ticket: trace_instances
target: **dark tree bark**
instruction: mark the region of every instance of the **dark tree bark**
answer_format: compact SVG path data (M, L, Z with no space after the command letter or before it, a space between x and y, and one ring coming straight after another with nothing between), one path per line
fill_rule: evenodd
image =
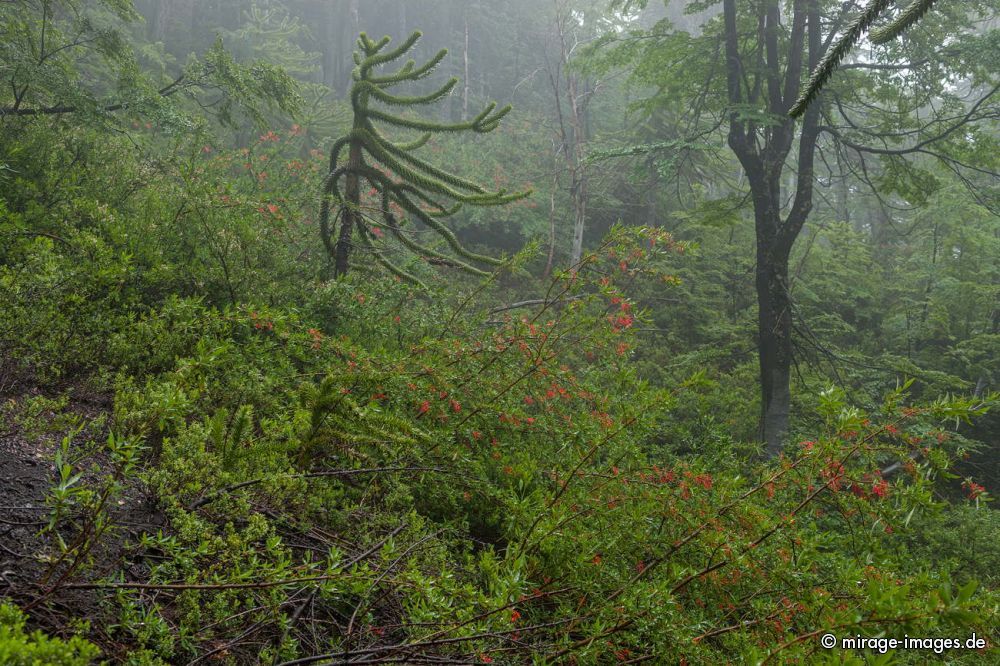
M779 34L781 23L779 0L761 1L757 24L758 48L748 56L741 52L736 0L723 0L727 69L727 87L730 106L728 142L747 174L754 208L757 262L755 279L758 302L758 341L761 395L760 436L770 457L777 456L783 448L788 429L791 398L790 377L792 362L792 302L789 289L789 259L793 245L812 208L814 155L819 132L819 105L814 105L806 114L801 125L794 197L790 211L782 217L782 176L796 137L797 123L786 115L798 96L807 49L809 68L819 61L822 49L820 14L815 0L795 0L784 54L781 53ZM757 123L740 112L739 107L762 106L772 118L769 123Z
M344 275L349 271L352 246L352 238L355 228L360 226L358 218L360 214L360 178L356 175L363 165L363 154L360 142L351 141L348 168L351 170L346 178L345 196L346 200L341 213L341 225L336 246L334 276Z

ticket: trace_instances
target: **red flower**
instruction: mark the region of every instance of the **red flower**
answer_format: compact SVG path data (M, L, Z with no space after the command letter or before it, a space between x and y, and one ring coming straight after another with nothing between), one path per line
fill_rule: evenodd
M462 408L460 403L456 400L452 399L450 404L453 411L457 413L461 411Z
M518 610L514 609L511 614L510 620L512 624L515 623L520 620L521 616L521 615Z
M611 327L616 333L630 327L636 322L630 315L620 315L617 317L607 317L611 322Z
M315 328L311 328L307 330L310 336L311 336L313 341L312 348L317 350L321 345L323 338L322 332Z
M484 653L480 655L481 662L484 663L491 663L494 661L491 657Z
M872 491L873 495L874 495L881 499L887 496L889 490L889 486L888 482L883 479L873 485Z
M420 405L418 409L418 415L422 415L428 412L430 408L430 404L429 401L425 400Z
M977 499L986 492L984 486L980 485L968 478L962 485L966 489L967 495L969 499Z

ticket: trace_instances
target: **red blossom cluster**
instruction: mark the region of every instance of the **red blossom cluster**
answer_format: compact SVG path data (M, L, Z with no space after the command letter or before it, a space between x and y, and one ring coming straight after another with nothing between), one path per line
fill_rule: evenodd
M831 490L835 492L840 490L842 481L846 476L846 472L841 462L832 458L827 461L827 465L821 471L821 476L827 480L827 485Z
M308 329L308 333L311 337L313 341L312 345L312 349L316 350L320 348L322 343L323 337L322 332L314 328Z
M257 312L251 312L250 317L253 323L255 329L260 330L267 329L265 330L273 331L274 326L272 321L260 318Z
M978 499L980 497L986 492L985 487L972 481L972 479L966 479L961 486L966 489L967 497L972 500Z

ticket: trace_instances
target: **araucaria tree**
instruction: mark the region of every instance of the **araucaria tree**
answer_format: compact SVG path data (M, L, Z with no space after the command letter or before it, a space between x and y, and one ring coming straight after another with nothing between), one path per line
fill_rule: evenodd
M429 94L408 96L390 93L388 89L427 78L448 54L444 49L420 67L411 59L393 73L379 73L380 68L399 60L412 50L422 35L417 31L398 47L389 51L390 37L375 41L362 32L358 40L350 97L354 116L353 129L332 146L329 173L323 184L321 218L322 239L335 262L335 276L348 272L354 243L395 275L416 284L420 280L390 259L384 239L390 237L414 254L430 262L456 267L474 274L485 274L479 266L499 263L497 259L467 251L442 220L456 214L463 206L499 206L527 197L531 192L490 191L478 184L429 163L414 154L436 134L460 132L489 133L496 129L512 107L498 108L494 101L473 119L453 124L403 117L405 110L438 102L451 94L459 79L453 78ZM450 253L416 241L412 235L416 227L416 221L443 241ZM378 125L422 132L414 141L396 142L383 134ZM375 205L364 206L363 191L370 195ZM393 111L372 107L375 101Z

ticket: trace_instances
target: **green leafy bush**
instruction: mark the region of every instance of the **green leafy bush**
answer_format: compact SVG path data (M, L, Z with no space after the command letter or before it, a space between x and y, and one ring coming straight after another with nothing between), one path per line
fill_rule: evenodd
M49 637L39 631L28 633L25 627L26 619L24 614L15 606L3 601L0 605L0 662L8 666L89 666L100 656L100 649L77 635L65 640Z

